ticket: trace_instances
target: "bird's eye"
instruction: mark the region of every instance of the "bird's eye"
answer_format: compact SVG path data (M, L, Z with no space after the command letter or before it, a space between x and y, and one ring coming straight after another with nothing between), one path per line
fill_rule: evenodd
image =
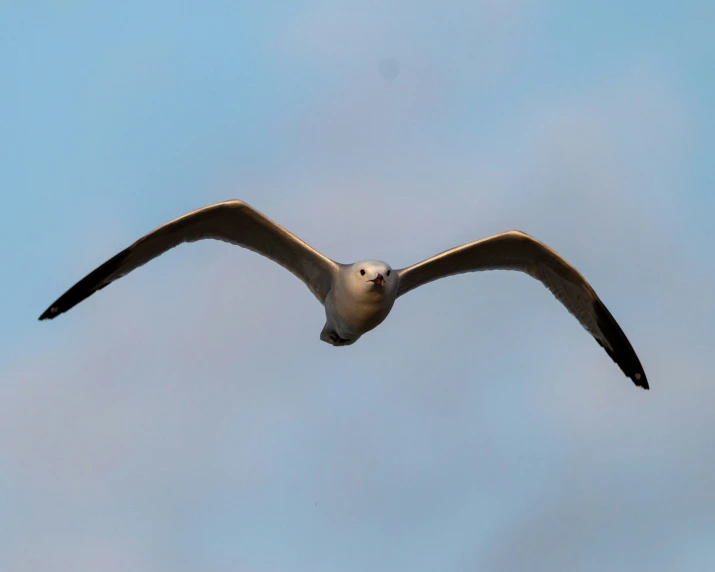
M361 275L365 275L365 271L364 269L360 269L360 273Z
M390 272L392 271L388 270L387 269L386 276L390 277L388 276L390 276Z

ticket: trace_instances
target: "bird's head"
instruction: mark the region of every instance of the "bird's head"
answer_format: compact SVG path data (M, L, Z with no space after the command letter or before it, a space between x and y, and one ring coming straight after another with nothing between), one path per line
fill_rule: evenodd
M397 281L397 277L390 266L382 261L373 260L359 261L349 267L347 276L351 289L357 293L362 293L380 296L384 296L391 297L396 291Z

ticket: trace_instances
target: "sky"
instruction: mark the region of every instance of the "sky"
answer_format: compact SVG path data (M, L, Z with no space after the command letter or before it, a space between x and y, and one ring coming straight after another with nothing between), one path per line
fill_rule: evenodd
M0 2L0 184L4 214L0 232L2 316L0 323L0 568L4 571L397 571L698 571L715 569L715 415L713 292L715 100L715 3L704 1L567 2L519 0L210 2L5 2ZM523 230L554 248L584 274L630 338L648 375L651 391L638 390L539 282L510 271L462 275L421 287L398 301L386 322L350 347L335 348L319 341L324 312L307 288L283 269L251 252L209 241L178 247L49 323L36 320L51 302L87 273L148 231L195 208L231 198L241 198L339 263L374 257L404 267L454 246L509 229ZM399 64L392 80L379 71L387 58Z

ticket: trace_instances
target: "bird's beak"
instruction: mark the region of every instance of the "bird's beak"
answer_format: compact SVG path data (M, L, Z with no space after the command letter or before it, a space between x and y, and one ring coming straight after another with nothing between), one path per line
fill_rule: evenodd
M378 273L376 278L370 281L379 286L383 286L385 282L384 277L380 274Z

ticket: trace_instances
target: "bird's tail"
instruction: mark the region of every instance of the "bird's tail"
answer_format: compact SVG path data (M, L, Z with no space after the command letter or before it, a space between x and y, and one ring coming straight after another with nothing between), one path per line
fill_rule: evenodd
M323 328L320 334L320 340L330 344L334 346L344 346L354 344L360 336L357 336L349 339L341 338L333 328L326 323Z

